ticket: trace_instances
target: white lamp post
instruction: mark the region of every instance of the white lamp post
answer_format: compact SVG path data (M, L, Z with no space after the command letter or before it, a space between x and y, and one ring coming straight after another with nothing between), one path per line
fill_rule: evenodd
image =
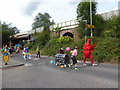
M9 47L11 47L11 40L12 36L10 36L10 41L9 45L10 43Z
M90 25L92 25L92 4L91 0L90 1ZM91 39L93 35L92 32L92 27L91 29Z
M85 44L86 42L87 37L86 39L87 34L86 36L87 32L87 27L85 25ZM85 22L85 24L87 24L87 20L81 20Z

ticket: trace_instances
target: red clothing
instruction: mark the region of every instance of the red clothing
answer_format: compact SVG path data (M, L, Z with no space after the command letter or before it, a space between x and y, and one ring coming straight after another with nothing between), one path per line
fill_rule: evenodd
M85 43L83 49L85 50L83 51L84 57L84 63L86 63L86 59L89 58L91 61L93 65L94 61L94 59L93 61L91 50L94 51L94 46L95 48L96 44L92 45L90 45L90 39L88 39L86 45Z

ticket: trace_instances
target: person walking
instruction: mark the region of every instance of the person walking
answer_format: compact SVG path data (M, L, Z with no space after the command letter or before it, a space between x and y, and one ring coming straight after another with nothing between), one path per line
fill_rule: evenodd
M92 64L92 66L98 65L96 64L95 64L92 56L92 52L90 51L94 51L94 47L96 47L96 44L92 45L90 45L91 39L89 39L88 39L86 44L85 42L83 49L85 50L83 51L84 57L84 61L83 66L87 66L86 61L87 58L90 59L90 60Z
M73 65L75 65L75 69L79 69L77 67L77 61L76 57L78 53L78 47L76 46L72 53L71 58L73 62Z
M36 51L37 55L35 56L38 58L40 58L40 50L39 46L37 46Z

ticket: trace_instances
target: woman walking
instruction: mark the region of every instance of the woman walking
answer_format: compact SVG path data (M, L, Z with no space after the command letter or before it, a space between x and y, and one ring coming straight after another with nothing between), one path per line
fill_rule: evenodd
M39 46L37 46L36 51L37 54L36 57L40 58L40 50Z

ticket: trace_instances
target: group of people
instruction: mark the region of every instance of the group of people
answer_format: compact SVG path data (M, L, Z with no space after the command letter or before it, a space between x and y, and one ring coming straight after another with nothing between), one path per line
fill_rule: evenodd
M2 49L1 47L1 52L4 53L4 51L8 51L11 57L14 55L12 55L14 51L16 53L20 52L20 47L16 47L14 46L8 47L8 45L3 45Z
M83 51L84 58L82 59L84 59L83 64L83 66L87 66L86 61L86 59L90 59L90 60L92 64L92 66L98 65L96 63L95 65L92 55L92 51L94 51L94 47L96 47L96 44L92 45L90 43L91 39L89 39L88 38L87 43L84 44ZM70 55L73 62L71 65L74 65L77 70L77 61L76 57L78 54L78 47L77 46L73 49L75 50L70 51L69 47L66 48L66 51L68 51L72 54ZM64 54L64 52L63 48L60 48L59 52L60 54Z
M73 65L75 66L75 69L77 69L77 61L76 57L78 53L78 48L79 47L75 46L74 50L70 50L70 48L68 46L66 49L66 54L68 51L71 55L70 56L73 62L73 63L70 64L69 60L68 62L67 60L68 64L69 67ZM64 52L63 48L60 48L59 52L60 54L64 54ZM64 66L66 67L68 65L65 64Z
M0 48L2 55L3 53L3 59L5 63L6 66L8 63L9 57L12 57L13 55L13 53L17 53L20 52L20 48L18 47L13 46L9 47L8 45L3 45L1 49Z
M86 43L84 44L83 51L84 58L82 59L84 59L83 63L84 61L83 65L86 66L87 66L86 61L87 58L90 59L90 60L92 64L92 66L98 65L96 63L95 65L92 55L92 51L94 51L94 47L96 47L96 44L92 45L90 43L91 39L88 39ZM67 52L70 52L71 55L70 56L73 62L71 65L74 65L77 69L77 61L76 57L78 54L78 47L77 46L73 49L75 50L70 50L70 49L68 46L66 49ZM2 47L1 52L4 53L4 51L8 51L10 55L11 57L13 52L17 53L20 52L20 48L18 47L9 47L6 45ZM29 52L29 48L27 47L25 47L23 51L24 59L24 60L31 59L31 56ZM37 55L36 53L36 57L40 58L40 48L41 47L37 46L36 51ZM64 54L64 52L63 48L60 48L59 52L60 54Z
M29 52L29 47L25 47L23 51L24 60L31 59L31 54ZM40 58L40 50L39 46L37 46L36 51L36 57L39 58Z

